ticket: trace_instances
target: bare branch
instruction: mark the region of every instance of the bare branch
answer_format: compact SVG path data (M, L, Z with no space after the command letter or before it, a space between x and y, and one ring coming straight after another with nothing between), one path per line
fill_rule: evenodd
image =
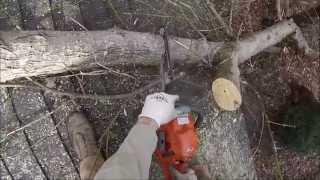
M102 100L108 100L123 99L132 98L136 95L140 94L145 91L149 89L154 86L158 85L160 82L160 80L156 80L145 86L130 93L115 95L100 95L82 94L70 92L65 92L50 88L43 85L42 84L32 80L31 78L27 77L25 78L27 79L40 88L46 91L54 94L60 96L66 96L77 99L83 99Z
M233 33L231 28L225 23L223 19L220 15L215 8L214 4L209 1L211 0L207 0L207 5L208 3L209 8L211 11L215 16L219 22L224 28L226 33L231 37L233 37Z

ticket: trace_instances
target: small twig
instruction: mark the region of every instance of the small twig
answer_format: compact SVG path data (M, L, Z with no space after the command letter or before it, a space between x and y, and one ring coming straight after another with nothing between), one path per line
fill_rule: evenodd
M276 168L278 175L276 179L281 180L283 180L283 177L281 171L281 166L279 162L278 155L278 153L274 138L272 132L270 125L270 123L267 123L267 127L269 132L270 137L273 147L273 149L276 161ZM267 115L266 116L267 122L269 122L270 121Z
M282 180L283 180L283 178L281 174L281 165L279 164L277 148L275 142L270 125L270 123L266 123L267 124L267 128L272 144L274 153L276 160L277 172L278 174L277 179ZM262 139L263 131L265 123L263 122L270 122L270 121L267 114L265 112L265 107L264 103L260 103L262 104L263 111L262 115L263 121L261 132L259 140L259 144L257 148L253 154L254 155L255 155L260 145ZM262 98L257 90L248 83L242 81L242 83L246 85L252 89L256 94L256 95L260 102L264 102L262 100Z
M65 92L50 88L43 85L35 81L34 81L29 77L24 77L27 79L37 86L24 85L22 84L0 84L0 87L7 87L26 88L41 89L59 96L66 96L77 99L77 98L82 99L102 100L111 100L131 98L135 96L136 95L140 94L149 89L161 83L160 79L155 80L150 83L149 84L134 91L130 93L121 94L115 95L92 95L88 94L84 95L77 93L69 92ZM172 80L181 79L184 75L185 77L185 73L180 73L180 74L173 78Z
M197 52L192 51L189 47L184 44L183 43L176 40L173 41L182 47L188 50L190 53L199 58L203 61L201 62L208 63L208 60L204 59L204 57L203 57L198 54L197 53Z
M154 86L158 85L160 82L160 80L156 80L145 86L130 93L115 95L92 95L88 94L84 95L77 93L69 92L65 92L50 88L47 87L35 81L28 77L26 77L26 78L39 87L44 90L52 93L56 95L62 96L66 96L71 97L77 99L77 98L82 99L102 100L110 100L121 99L132 98L136 95L140 94L145 91L149 89Z
M180 7L177 3L170 0L167 0L167 2L178 8L180 12L185 20L186 21L187 21L191 28L197 32L201 37L202 39L206 39L206 37L199 31L198 30L196 26L191 21L187 16L182 8L183 7ZM183 5L182 3L182 6L187 7L185 6L186 4ZM194 16L195 16L194 12L193 15ZM188 9L188 4L187 6Z
M175 18L173 16L167 15L153 14L141 13L137 13L123 12L124 13L120 13L124 15L129 15L134 16L132 15L145 16L155 17L166 18Z
M88 31L89 31L86 27L76 20L74 18L67 16L67 18L68 18L73 22L82 28L83 30Z
M103 135L100 136L102 137L100 137L98 142L101 144L102 144L102 140L103 140L105 136L106 138L106 151L105 149L106 154L106 158L108 158L109 154L108 156L108 147L110 136L110 130L113 126L115 122L119 116L121 112L122 111L118 111L118 113L116 115L111 121L105 131Z
M97 150L96 156L94 160L94 164L91 168L90 172L90 176L89 177L93 176L93 174L92 174L94 171L96 167L97 163L99 159L100 157L101 159L101 152L102 146L101 148L102 143L101 142L104 137L105 136L110 133L109 132L110 129L113 125L115 121L119 116L120 114L120 110L117 115L116 114L115 118L113 118L106 130L104 134L102 135L101 136L98 141L99 142L98 151ZM106 151L107 153L107 149L106 147ZM107 140L108 142L108 139Z
M37 119L23 126L21 126L21 127L14 130L5 135L5 136L0 142L0 144L4 142L6 140L7 140L8 137L12 136L12 135L17 133L27 128L36 123L37 123L46 118L52 114L59 110L63 107L65 106L63 105L60 106L53 111L52 111Z
M82 83L80 82L82 81L76 74L75 78L76 78L80 88L82 94L85 95L85 93L86 95L85 90Z
M265 121L266 114L265 105L261 102L263 102L262 98L259 92L252 86L248 83L243 81L241 83L245 84L246 85L252 89L256 95L256 96L261 103L262 107L261 118L262 118L260 134L258 144L252 156L252 157L256 157L255 156L257 153L261 145L263 135L264 131ZM252 112L249 109L248 107L249 112Z
M118 12L114 6L113 5L111 1L112 0L106 0L107 2L107 3L111 9L113 13L116 18L120 23L121 24L127 28L128 30L127 24L126 26L126 22L125 24L122 18L121 18Z
M197 15L194 11L192 7L188 4L187 4L182 1L178 1L178 3L190 10L192 14L200 24L202 24L199 17Z
M124 76L134 79L137 79L135 77L126 73L122 73L114 70L101 64L97 62L96 64L101 67L115 74L116 74Z
M264 131L265 121L265 113L264 113L261 115L262 119L262 125L261 129L258 143L257 147L254 152L252 156L252 157L256 157L255 156L257 153L261 145L263 135Z
M289 0L285 0L285 17L291 16L290 15L290 1Z
M60 91L52 88L47 87L39 83L34 81L31 78L25 77L37 86L24 85L22 84L0 84L0 88L9 87L20 88L24 88L41 89L59 96L66 96L77 99L83 99L102 100L108 99L111 100L120 99L131 98L136 95L140 94L145 91L159 84L160 84L160 80L155 80L153 81L149 84L130 93L115 95L96 95L98 94L93 95L87 94L85 95L77 93Z
M234 0L231 0L231 4L229 18L229 29L232 30L232 26L233 14L234 4Z
M170 16L163 10L167 7L167 3L165 3L159 8L154 8L152 5L139 0L136 0L136 2L138 2L152 9L152 10L161 14L166 14L164 15ZM143 27L148 25L152 22L152 18L149 18L146 22L141 24L142 25L138 25L137 29L139 27Z
M220 15L215 8L214 4L209 1L211 0L207 0L207 2L208 6L211 11L215 16L219 22L224 28L226 33L231 37L233 37L232 29L225 23L223 19Z
M282 21L283 17L282 19L283 16L282 15L281 0L276 0L276 2L277 16L279 21Z
M28 86L21 84L0 84L0 88L23 88Z
M110 73L109 71L105 70L95 70L97 71L85 72L81 72L81 71L78 73L68 75L58 76L59 77L65 78L69 77L78 76L76 75L85 76L95 76L102 75Z
M242 21L241 23L236 37L237 42L238 40L239 42L240 36L242 33L243 29L242 28L244 27L244 23Z
M272 121L269 120L268 123L274 124L280 126L287 127L296 128L296 126L295 125L291 125L280 123L279 123Z
M251 3L254 1L249 1L248 3L244 3L245 5L244 9L245 8L247 13L245 14L245 18L243 19L242 20L237 34L236 39L238 41L240 37L240 34L241 36L243 29L241 28L244 28L244 22L249 20L246 19L248 18L247 17L251 15L249 14ZM249 22L251 25L252 27L252 24L250 20Z

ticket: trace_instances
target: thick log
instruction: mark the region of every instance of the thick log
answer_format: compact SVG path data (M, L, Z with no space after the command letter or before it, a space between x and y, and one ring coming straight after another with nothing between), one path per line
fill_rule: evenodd
M69 157L57 130L56 125L53 121L52 117L49 112L44 101L44 98L41 92L33 89L23 88L25 89L17 89L13 90L10 94L12 99L13 106L15 110L15 114L22 125L25 125L35 121L41 118L41 122L33 124L24 130L29 142L32 146L35 155L38 159L38 163L43 167L43 172L46 173L49 179L56 179L61 177L65 177L67 179L74 179L78 177L77 172L76 172L71 160ZM68 108L61 106L56 109ZM64 166L63 170L60 169Z
M159 63L164 50L163 45L164 45L162 37L154 34L133 32L116 29L112 29L105 31L69 32L44 31L42 32L33 31L11 32L0 32L0 37L4 45L0 49L0 59L1 63L0 72L0 82L5 82L16 78L52 74L65 72L71 69L79 69L92 67L99 63L106 65L117 65L127 63L131 63L147 65L154 65ZM170 41L171 58L178 62L198 63L200 59L205 57L223 44L218 43L172 37Z
M27 179L31 177L38 179L46 179L40 167L37 163L33 152L30 146L27 141L27 136L25 131L20 131L15 134L10 141L5 144L5 146L1 146L2 150L1 151L1 155L3 159L3 162L5 162L9 172L11 173L14 178L21 179ZM11 131L20 127L20 124L14 112L13 106L9 95L6 89L1 88L0 91L1 96L0 97L0 120L1 122L0 131L3 136ZM5 176L0 175L0 179L5 179ZM1 168L0 172L3 170Z
M116 65L128 63L147 65L158 65L164 51L164 45L162 37L154 34L134 32L115 29L104 31L71 32L39 31L5 32L0 32L1 45L0 50L0 82L4 82L17 78L60 73L75 69L77 70L92 67L99 63L106 65ZM261 32L256 33L249 37L239 40L230 51L234 51L237 55L237 62L241 63L268 47L277 43L289 35L297 31L297 27L293 21L288 20L275 25ZM223 58L217 59L215 55L219 49L223 51L223 42L208 42L204 40L200 40L171 37L169 41L171 56L175 63L198 63L202 61L206 61L225 62ZM299 47L304 47L307 45L303 44Z

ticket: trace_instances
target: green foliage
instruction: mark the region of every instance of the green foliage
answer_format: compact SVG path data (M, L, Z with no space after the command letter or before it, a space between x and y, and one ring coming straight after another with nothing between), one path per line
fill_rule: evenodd
M296 128L291 127L287 127L283 130L282 134L282 138L284 142L288 147L300 152L311 153L313 152L320 153L320 108L316 108L316 106L297 105L295 106L289 107L287 111L284 115L284 122L287 124L294 125Z

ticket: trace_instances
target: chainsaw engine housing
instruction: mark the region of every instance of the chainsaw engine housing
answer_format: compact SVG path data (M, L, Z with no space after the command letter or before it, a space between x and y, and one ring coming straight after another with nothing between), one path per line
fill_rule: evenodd
M161 126L157 132L158 136L158 145L155 154L160 165L165 173L165 176L169 176L165 172L170 166L184 174L187 170L188 163L196 153L198 146L199 142L196 127L195 127L197 115L189 110L191 109L187 107L181 107L176 109L180 112L176 118L168 123ZM165 179L170 179L169 177Z

